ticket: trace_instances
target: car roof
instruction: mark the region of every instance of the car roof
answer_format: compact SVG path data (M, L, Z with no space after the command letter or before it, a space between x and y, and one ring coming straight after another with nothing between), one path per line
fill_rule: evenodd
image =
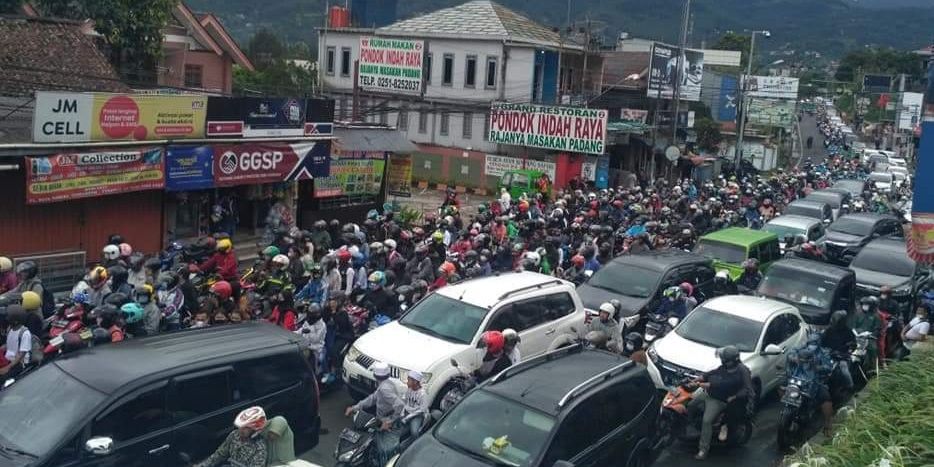
M864 181L856 179L840 179L834 183L834 187L846 185L850 185L859 186L861 189L865 185Z
M818 200L821 195L831 195L843 199L845 196L843 192L839 190L825 189L817 190L812 192L804 198L806 199L816 195L817 195Z
M261 356L260 350L299 344L299 337L273 324L255 322L188 330L163 334L157 336L132 339L117 343L94 347L61 357L52 362L64 371L85 384L103 393L110 394L133 382L182 366L231 357L239 354Z
M618 257L612 260L611 264L630 264L644 269L660 271L665 271L674 266L703 263L704 264L710 264L711 260L701 255L680 250L674 249L669 249L665 250L655 250L647 251L631 255L626 255Z
M815 224L820 224L821 222L815 218L797 215L782 215L770 220L766 225L772 224L775 225L792 227L805 228L805 229Z
M903 255L907 255L907 245L905 240L892 238L879 238L870 242L864 246L863 250L868 249L866 248L873 249L884 250L893 253Z
M861 213L856 213L848 214L841 216L838 220L844 219L853 220L866 223L870 223L874 224L884 219L897 220L894 216L882 214L865 212Z
M733 227L720 230L704 235L702 239L715 241L733 244L750 245L778 238L774 233L738 227Z
M553 287L560 285L571 285L571 283L550 276L528 271L508 272L485 277L467 280L446 286L435 292L447 297L473 305L489 309L506 298L508 294L522 290L531 290L537 288Z
M644 368L632 363L629 359L618 354L598 350L582 349L578 346L553 352L511 368L483 385L487 391L551 415L556 415L564 408L559 405L566 396L580 386L583 390L580 394L590 391L582 385L595 377L614 369L620 369L622 375L637 373ZM593 381L593 388L601 386L600 381Z
M830 207L828 203L822 201L803 199L799 199L791 202L788 206L800 206L805 208L816 209L823 209L824 205Z
M791 269L837 280L853 274L852 270L842 267L826 263L816 261L794 258L788 258L772 263L769 270L766 275L770 272L779 269Z
M794 307L786 303L762 297L743 295L727 295L708 300L701 305L705 308L764 323L773 315L777 312L782 311L796 310Z

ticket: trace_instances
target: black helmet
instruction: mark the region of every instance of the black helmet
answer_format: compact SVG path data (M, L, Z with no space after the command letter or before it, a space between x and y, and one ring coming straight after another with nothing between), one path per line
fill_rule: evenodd
M322 311L321 306L317 303L310 303L307 308L307 313L310 315L315 314L320 315Z
M118 246L123 243L125 243L125 241L122 235L114 233L109 236L108 239L107 243L110 245L114 245Z
M625 343L625 349L627 353L631 353L640 350L644 347L644 340L641 334L637 332L631 332L626 335L624 339Z
M327 222L323 220L318 220L313 223L313 228L317 230L323 230L327 228Z
M837 326L846 321L847 316L847 312L844 310L837 310L832 313L829 322L829 326L832 327Z
M27 314L25 310L22 306L18 304L14 304L6 307L6 319L10 326L14 326L20 324L25 324Z
M106 329L102 328L95 328L92 332L92 340L95 345L111 343L112 339L110 332Z
M38 269L37 265L34 261L28 260L20 263L16 266L15 271L16 275L25 275L26 279L32 279L37 275Z
M336 229L340 227L340 221L336 219L331 219L328 224L329 228L331 228Z
M396 294L399 296L400 301L405 301L409 300L412 296L414 289L411 285L403 285L395 289Z
M117 318L120 314L119 311L119 307L109 303L107 303L99 307L97 314L97 316L100 320L100 326L106 328L115 324Z
M725 366L730 367L734 366L739 363L740 359L740 352L735 346L729 345L719 349L718 354L722 364Z
M113 305L118 308L130 301L129 297L123 293L115 292L106 296L103 303Z

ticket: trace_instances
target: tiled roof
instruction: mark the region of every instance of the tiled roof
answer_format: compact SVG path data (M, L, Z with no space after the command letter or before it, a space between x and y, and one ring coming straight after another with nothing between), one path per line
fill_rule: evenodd
M0 95L11 96L32 96L35 90L59 90L121 92L128 92L129 88L120 80L108 61L95 45L93 39L82 33L80 24L74 22L32 18L20 18L0 17Z
M488 0L475 0L456 6L443 9L421 16L401 21L377 30L377 33L424 35L447 37L479 37L538 45L561 46L562 40L558 33L514 11Z

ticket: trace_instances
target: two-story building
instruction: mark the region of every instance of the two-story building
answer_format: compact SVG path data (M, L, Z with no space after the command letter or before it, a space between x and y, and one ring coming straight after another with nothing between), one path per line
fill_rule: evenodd
M336 100L336 120L362 120L394 126L420 148L414 156L413 177L417 180L484 188L496 181L484 172L487 154L546 159L554 157L554 153L521 147L500 145L487 141L490 105L495 102L552 104L580 100L577 96L594 94L600 90L602 60L598 54L586 51L584 46L566 38L556 30L539 24L516 12L488 0L476 0L378 28L327 28L319 31L319 72L325 93ZM424 40L423 85L421 94L371 93L355 88L355 65L360 59L361 38L373 37Z

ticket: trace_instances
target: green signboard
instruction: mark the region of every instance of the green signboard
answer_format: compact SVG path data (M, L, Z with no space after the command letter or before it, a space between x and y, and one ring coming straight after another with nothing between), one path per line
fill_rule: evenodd
M751 98L748 108L748 120L749 124L790 129L794 123L795 118L795 101L791 100Z

